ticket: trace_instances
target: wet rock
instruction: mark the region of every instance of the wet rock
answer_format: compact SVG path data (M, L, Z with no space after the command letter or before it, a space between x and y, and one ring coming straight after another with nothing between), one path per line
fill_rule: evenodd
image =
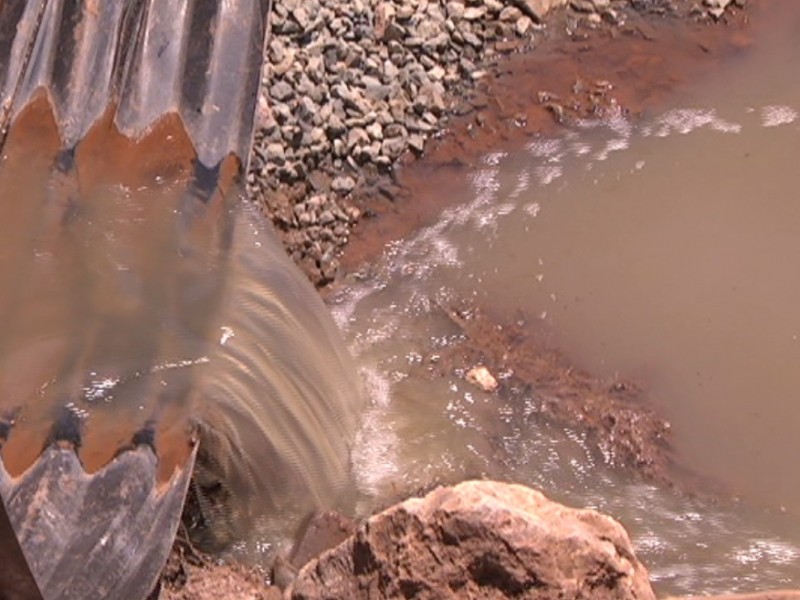
M408 500L368 519L351 538L302 567L287 595L294 600L333 598L528 598L545 599L581 598L625 600L655 600L645 569L634 555L632 545L624 529L615 520L594 511L572 509L551 501L538 492L524 486L487 481L476 481L438 489L424 498Z
M727 7L733 3L733 0L704 0L702 4L708 8L708 13L712 15L716 20L722 17Z
M338 545L344 541L355 532L355 524L349 519L334 511L326 511L313 517L306 526L304 531L291 552L290 560L293 565L301 567L321 553Z
M487 392L492 392L496 390L498 386L498 382L488 369L484 366L475 366L466 373L466 380L477 387Z
M519 36L523 36L527 34L533 25L532 21L529 17L525 16L521 16L515 23L515 30Z

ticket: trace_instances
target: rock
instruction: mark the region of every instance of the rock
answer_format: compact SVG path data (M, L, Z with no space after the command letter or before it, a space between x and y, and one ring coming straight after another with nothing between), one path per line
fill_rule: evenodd
M279 143L271 143L267 145L265 152L265 157L268 164L281 165L285 162L285 153L284 146Z
M344 123L338 115L332 114L329 118L326 125L326 129L327 135L331 138L336 138L342 136L346 131L346 127Z
M382 154L392 159L396 159L402 154L406 147L406 144L403 138L399 137L386 139L382 142L381 149Z
M591 13L595 11L595 7L594 3L590 0L570 0L570 8L578 12L585 13Z
M351 177L347 176L341 176L335 178L331 183L331 189L335 192L343 195L348 193L352 191L355 187L355 181Z
M424 150L425 140L421 135L415 134L408 137L408 144L411 149L417 154L422 154Z
M396 10L394 6L391 2L381 2L375 9L374 13L375 15L374 34L377 39L399 39L402 35L398 37L391 31L390 27L396 14Z
M467 7L463 14L463 19L469 21L475 21L481 19L485 16L486 12L486 8L483 6Z
M365 129L369 135L372 140L383 140L383 129L379 122L375 122L368 125Z
M465 6L462 2L452 1L447 3L446 8L447 13L448 17L454 21L458 21L462 19L464 15L465 11Z
M294 90L291 85L284 81L279 81L270 88L270 97L279 102L283 102L291 98L294 94Z
M527 16L523 15L516 21L515 26L515 30L519 36L523 36L527 34L531 28L533 24L531 19Z
M385 127L383 131L384 138L404 137L407 133L406 129L402 125L394 123Z
M502 10L499 15L499 20L505 22L514 22L522 16L522 13L518 7L508 5Z
M547 13L553 9L566 4L566 0L511 0L511 3L518 8L525 14L537 22L542 23Z
M295 579L298 571L281 552L279 553L274 560L271 570L271 580L274 586L276 586L281 590L285 590Z
M708 7L708 13L712 15L716 20L722 17L726 9L734 0L704 0L703 2L704 6Z
M347 139L347 146L349 150L359 145L366 144L370 142L370 138L368 134L364 129L359 127L355 127L349 131Z
M268 48L268 55L270 62L275 63L280 63L284 60L285 56L285 49L283 43L278 39L274 39L270 41Z
M496 15L501 12L504 6L503 3L498 0L483 0L483 3L487 10L494 15Z
M498 382L495 378L485 366L475 366L466 373L466 380L472 384L487 392L492 392L496 390L498 386Z
M549 500L539 492L519 485L487 481L474 481L435 490L422 499L410 499L366 520L349 539L303 566L286 595L294 600L333 598L363 599L372 598L511 598L540 600L574 598L605 600L655 600L645 569L634 555L632 545L623 527L611 518L591 510L575 510Z

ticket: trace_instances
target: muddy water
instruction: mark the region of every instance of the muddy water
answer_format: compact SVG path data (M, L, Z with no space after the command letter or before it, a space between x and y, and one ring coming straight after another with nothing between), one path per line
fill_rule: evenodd
M349 334L376 399L367 413L356 458L365 508L396 492L471 476L503 477L532 484L571 504L597 506L619 518L630 530L658 588L665 593L743 591L766 587L800 586L800 480L797 476L800 412L800 281L795 264L800 254L800 203L797 157L800 152L800 82L795 73L800 47L800 7L794 2L772 4L774 12L753 50L660 113L633 124L621 117L602 124L587 122L557 138L537 140L524 149L498 150L462 179L463 205L446 213L437 225L389 248L383 261L339 298L335 313ZM456 342L458 334L437 306L464 297L509 315L522 316L581 367L599 376L620 376L638 381L647 391L648 400L671 421L678 461L694 470L711 494L692 496L639 482L635 477L609 468L580 432L551 428L537 421L534 400L505 399L479 392L456 373L442 381L425 378L422 357Z

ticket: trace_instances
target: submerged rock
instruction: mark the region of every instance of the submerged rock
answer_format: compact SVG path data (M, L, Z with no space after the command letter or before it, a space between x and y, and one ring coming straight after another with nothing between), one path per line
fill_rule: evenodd
M536 491L520 485L486 481L474 481L437 489L422 499L410 499L370 518L346 541L303 566L288 594L295 600L334 598L573 598L654 600L645 567L635 558L629 537L620 524L597 511L572 509L552 501Z

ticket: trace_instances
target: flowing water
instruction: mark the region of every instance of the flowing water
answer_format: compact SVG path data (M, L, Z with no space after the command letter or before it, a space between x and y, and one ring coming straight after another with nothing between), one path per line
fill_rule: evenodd
M365 415L355 455L364 512L395 493L472 476L499 477L530 484L571 505L597 507L625 524L661 593L703 593L800 586L800 480L796 466L800 451L800 282L795 261L800 257L800 81L795 74L800 48L800 5L776 2L753 48L660 113L633 123L620 116L602 123L586 122L553 139L535 139L525 149L499 149L461 179L462 204L445 212L437 224L389 247L380 263L336 300L334 310L355 351L374 400ZM709 482L707 495L665 490L605 465L581 432L550 427L536 420L534 401L487 395L454 374L441 380L424 377L421 357L455 342L458 336L438 306L460 297L508 316L525 315L548 340L581 367L600 377L623 376L641 383L651 404L671 422L678 461Z
M75 425L70 437L87 472L99 471L144 428L153 429L162 483L188 455L190 438L200 435L200 451L194 489L200 510L212 526L204 531L206 546L219 548L237 541L237 551L255 558L295 531L312 510L347 503L352 487L349 453L362 396L345 346L318 294L290 260L255 208L245 201L223 164L218 178L194 167L196 157L178 120L165 117L140 141L127 140L106 122L98 124L73 152L61 152L50 108L44 102L31 104L13 124L0 166L0 314L3 324L0 336L0 484L24 473L48 443L55 423Z

